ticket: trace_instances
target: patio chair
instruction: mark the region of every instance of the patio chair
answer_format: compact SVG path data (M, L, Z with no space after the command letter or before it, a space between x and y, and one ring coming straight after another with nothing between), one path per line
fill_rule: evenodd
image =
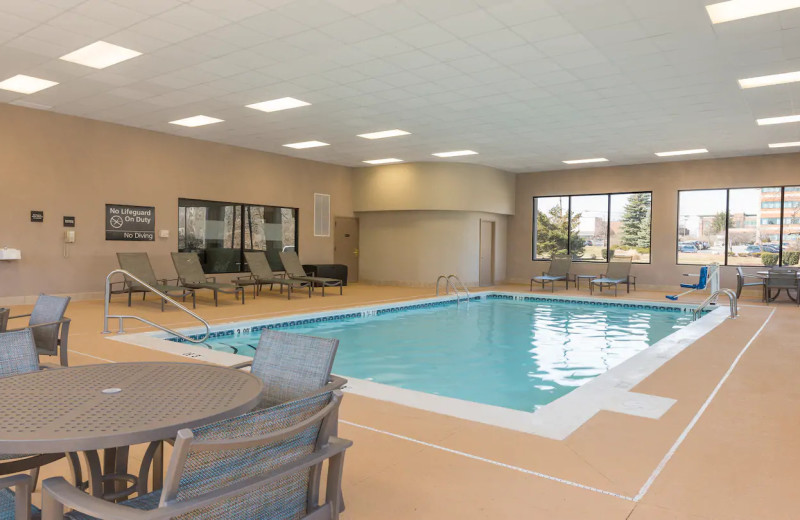
M257 282L259 294L263 285L269 285L271 291L275 283L279 285L281 294L285 285L287 288L287 299L291 299L292 289L300 287L307 287L309 299L311 296L311 283L305 281L288 278L279 278L273 272L264 252L256 251L244 253L247 264L251 273L250 277Z
M314 286L322 286L322 295L324 298L325 292L325 287L333 287L338 286L340 289L340 295L343 294L343 283L340 279L310 276L305 272L295 251L280 251L279 255L282 263L288 276L292 279L300 280L310 282Z
M780 291L785 289L790 298L795 301L798 306L800 306L800 279L797 268L783 267L775 267L770 269L764 285L764 296L763 300L767 303L775 300L780 293ZM772 293L772 289L777 289L778 292L773 298ZM791 290L796 291L794 299L789 292Z
M0 378L19 375L37 371L41 369L57 369L62 367L56 365L40 364L34 340L34 332L29 328L19 330L0 333ZM61 452L54 454L0 454L0 475L8 475L28 471L32 472L31 488L35 488L38 477L38 469L42 466L65 457ZM70 459L76 482L80 482L81 476L79 462L77 467L73 464L77 463L77 454L71 454ZM6 518L2 513L3 509L2 504L4 497L0 496L0 519ZM9 493L8 491L0 491L0 495Z
M7 325L10 313L10 309L0 307L0 332L3 332L7 329Z
M632 261L632 257L616 257L608 263L606 274L598 278L590 280L590 293L593 294L593 290L595 286L599 286L601 293L604 287L615 287L615 298L618 293L618 285L624 282L627 286L627 292L630 293L630 270Z
M541 283L543 290L546 282L551 284L551 292L554 292L555 282L565 280L565 288L568 288L569 278L569 272L571 268L571 264L572 260L570 256L566 255L555 255L551 260L548 271L542 273L542 275L531 278L530 283L531 292L534 282Z
M21 474L0 478L0 518L11 520L29 520L34 515L39 515L41 510L31 505L31 497L32 487L31 480L27 475ZM13 492L10 488L14 488Z
M234 519L338 519L341 482L345 451L353 442L331 436L331 423L341 399L341 392L334 391L260 410L191 430L183 429L178 432L163 489L116 504L86 494L59 477L47 479L43 485L43 520L88 520L94 518L113 520L159 520L171 518ZM325 501L320 503L320 467L329 459ZM64 507L74 510L63 516Z
M68 338L70 319L64 317L65 312L71 298L46 295L40 295L37 300L31 313L22 315L10 316L9 320L29 317L27 327L32 330L37 352L41 355L59 356L61 366L68 367ZM23 328L5 329L9 331L19 331Z
M194 289L206 289L213 290L215 306L218 306L218 293L233 294L237 297L241 292L241 300L243 305L245 301L244 290L244 285L254 285L254 283L238 283L234 284L224 283L216 283L216 277L207 277L204 272L200 263L199 258L196 253L176 253L172 252L171 256L181 285L187 288Z
M193 308L196 308L195 294L195 290L190 288L167 284L172 280L164 279L157 279L147 253L142 252L128 253L122 253L118 252L117 257L120 268L129 272L150 286L164 293L169 295L170 292L181 292L181 296L184 302L187 295L191 294L192 298ZM147 293L151 291L137 281L126 278L124 282L125 286L125 291L128 295L128 305L130 308L132 301L132 294L141 292L145 301ZM165 300L161 297L161 310L164 312Z
M756 286L761 287L762 295L762 300L763 298L764 286L765 278L759 275L746 274L741 267L737 267L737 285L736 292L737 298L740 298L743 288L746 287ZM756 282L747 282L748 279L757 280Z

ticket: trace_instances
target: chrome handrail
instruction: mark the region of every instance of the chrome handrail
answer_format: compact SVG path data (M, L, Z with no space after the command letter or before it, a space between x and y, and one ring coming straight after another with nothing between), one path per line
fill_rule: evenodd
M124 319L134 319L159 329L191 343L202 343L206 341L210 334L210 327L209 323L199 316L164 293L156 289L136 276L125 270L121 269L117 269L112 271L107 275L105 285L104 310L104 325L103 334L110 334L108 324L109 318L119 319L119 329L117 334L124 334ZM189 315L193 317L202 323L206 330L205 335L200 339L194 339L142 317L133 315L109 315L111 277L116 274L121 274L125 277L132 279Z
M723 294L727 296L729 300L730 312L730 319L735 319L738 315L738 299L735 292L730 289L724 288L714 292L696 308L692 311L693 321L696 321L700 316L703 309L710 305L714 304L720 295Z
M439 296L439 288L441 280L445 280L445 286L446 294L450 295L449 294L450 288L452 288L457 298L457 304L460 304L461 298L461 294L458 288L453 281L453 279L459 282L467 295L466 300L468 304L470 299L470 294L468 290L461 280L455 275L450 274L452 275L441 275L437 278L436 285L436 296Z
M466 286L460 279L457 275L453 274L447 276L448 281L449 280L453 279L458 282L461 286L461 287L467 295L467 298L468 302L470 298L470 293ZM455 282L452 286L456 287Z

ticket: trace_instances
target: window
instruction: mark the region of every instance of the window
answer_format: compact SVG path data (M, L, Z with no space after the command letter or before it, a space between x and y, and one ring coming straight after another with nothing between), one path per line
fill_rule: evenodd
M716 262L724 265L747 266L800 265L800 189L796 187L766 187L757 188L679 191L679 210L677 250L677 263L701 265Z
M178 248L180 252L198 252L205 273L232 273L246 271L243 256L244 251L265 251L271 267L275 270L284 270L277 253L287 250L297 250L297 225L298 209L292 208L185 199L179 199L179 215Z
M650 230L652 193L640 193L537 197L533 198L533 260L551 259L554 254L570 254L574 261L605 262L614 255L631 257L633 262L650 263Z

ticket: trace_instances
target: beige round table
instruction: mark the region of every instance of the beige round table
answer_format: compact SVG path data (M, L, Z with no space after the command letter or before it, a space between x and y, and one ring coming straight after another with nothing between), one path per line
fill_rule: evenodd
M195 427L239 415L252 409L258 401L263 385L258 378L248 373L223 367L188 363L110 363L40 371L0 379L0 454L57 453L84 452L90 468L90 484L93 495L102 496L101 475L115 474L118 479L126 468L127 446L175 437L179 429ZM101 472L97 450L105 449L105 467Z

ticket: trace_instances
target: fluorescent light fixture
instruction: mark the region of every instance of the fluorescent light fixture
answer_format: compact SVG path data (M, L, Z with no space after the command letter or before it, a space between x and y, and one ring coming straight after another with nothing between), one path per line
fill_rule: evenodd
M741 88L745 89L759 87L791 83L800 81L800 71L792 72L743 79L738 80Z
M792 142L774 143L768 145L771 149L781 148L796 147L800 147L800 141L796 142Z
M308 141L304 142L301 142L282 145L285 147L296 149L304 149L309 148L329 146L329 143L326 143L318 141Z
M23 94L30 94L49 88L58 84L58 82L51 81L20 74L0 82L0 89L11 91Z
M761 126L790 123L796 122L800 122L800 115L793 115L789 116L785 116L768 118L757 119L757 124Z
M471 150L461 150L459 151L446 152L436 153L431 154L438 157L446 158L462 156L475 155L479 153Z
M591 159L569 160L561 161L566 164L580 164L597 163L606 162L610 161L606 158L589 158Z
M309 103L290 97L281 98L247 105L248 108L259 110L266 112L272 112L295 108L310 105Z
M716 24L746 18L783 11L800 7L800 0L730 0L706 6L707 11L711 19L712 23Z
M409 132L397 129L389 130L363 134L359 134L358 137L369 139L379 139L399 136L408 135L411 133Z
M665 157L687 155L699 154L708 153L708 150L704 148L700 149L694 149L673 151L661 152L655 153L656 156Z
M172 124L187 127L197 127L217 123L225 121L224 120L216 118L203 115L199 115L173 121L169 122Z
M366 160L362 162L375 165L385 164L396 163L404 162L400 159L394 158L384 158L386 159Z
M136 57L141 55L140 52L112 44L102 41L98 41L59 58L62 60L86 66L97 69L102 69Z

